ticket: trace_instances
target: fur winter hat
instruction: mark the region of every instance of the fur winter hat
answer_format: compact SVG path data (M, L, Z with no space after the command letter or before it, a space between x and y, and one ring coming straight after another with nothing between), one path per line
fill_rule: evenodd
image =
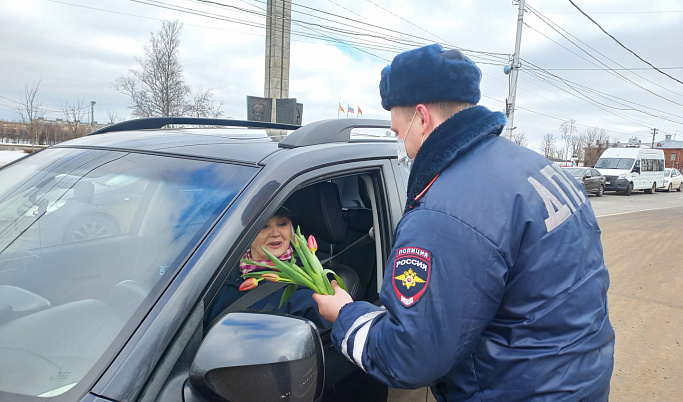
M481 78L481 71L472 61L458 50L451 50L445 51L439 43L407 51L396 56L390 64L381 71L380 92L383 108L389 110L394 106L405 106L449 100L477 104L481 97L479 85Z

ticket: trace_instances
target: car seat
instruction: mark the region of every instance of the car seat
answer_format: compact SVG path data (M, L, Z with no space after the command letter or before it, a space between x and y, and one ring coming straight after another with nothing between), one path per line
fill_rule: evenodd
M287 203L294 211L296 216L293 220L294 226L300 225L302 235L313 235L316 239L319 248L316 254L321 261L334 254L335 247L343 247L346 239L346 229L337 185L331 182L322 182L307 187L298 191L290 197ZM329 268L339 275L346 285L350 295L355 301L365 293L361 288L359 277L355 270L348 266L330 260L324 263L325 268Z
M365 184L360 176L352 176L334 180L341 190L342 206L346 228L346 241L343 246L344 250L354 250L349 252L344 252L334 260L355 269L361 282L361 288L366 289L365 300L373 300L377 297L376 286L376 269L377 265L374 240L369 235L373 228L373 213L371 207L371 201Z

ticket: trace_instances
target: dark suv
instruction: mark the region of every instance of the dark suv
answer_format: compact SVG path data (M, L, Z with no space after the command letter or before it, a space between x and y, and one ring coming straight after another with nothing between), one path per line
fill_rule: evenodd
M206 318L218 292L261 227L285 201L296 209L295 225L318 239L320 259L338 267L355 299L379 304L378 294L395 227L403 211L406 180L397 165L395 139L386 135L389 122L359 119L327 120L303 126L209 119L157 118L134 120L110 126L85 137L51 147L0 168L0 400L128 401L139 400L190 401L426 400L429 392L388 389L377 383L331 348L329 331L320 331L309 321L299 317L230 307L213 321Z

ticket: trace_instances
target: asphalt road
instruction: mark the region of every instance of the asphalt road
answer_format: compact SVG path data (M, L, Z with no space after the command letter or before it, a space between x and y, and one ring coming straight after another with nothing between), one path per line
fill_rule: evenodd
M601 228L605 260L610 273L609 308L611 321L616 333L615 366L611 384L611 401L682 401L683 395L683 266L683 192L647 194L635 191L630 197L607 193L601 199L590 195L590 200Z

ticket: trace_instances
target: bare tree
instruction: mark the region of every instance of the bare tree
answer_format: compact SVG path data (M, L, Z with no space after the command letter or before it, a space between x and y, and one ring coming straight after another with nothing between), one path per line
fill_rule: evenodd
M123 120L115 111L109 110L107 113L108 119L108 123L106 124L114 124Z
M511 140L515 143L522 146L526 147L528 144L527 134L523 131L519 132L514 132L514 130L511 134Z
M555 137L552 133L547 133L543 135L540 147L540 149L543 154L547 159L551 159L555 158L556 150L556 142Z
M576 141L576 131L575 120L566 121L560 125L560 130L561 136L565 144L565 152L562 156L562 160L568 160L573 155L568 155L565 153L574 151L574 145Z
M213 98L213 95L210 90L203 91L200 86L198 93L194 97L187 114L188 116L197 117L207 117L216 118L221 116L223 112L222 110L223 102L216 104Z
M19 115L22 122L28 125L28 135L32 142L35 137L34 145L39 143L38 135L39 133L39 126L43 119L46 113L46 109L42 107L42 104L38 98L39 86L41 82L40 79L37 83L35 82L30 86L26 84L19 104L17 107L17 112Z
M556 161L564 161L565 152L565 148L556 148L553 158Z
M579 134L571 137L571 152L572 158L576 158L578 162L584 160L584 153L585 145L586 141L583 134Z
M131 70L129 75L119 77L113 85L114 89L130 98L133 117L174 116L182 116L190 113L201 116L207 116L220 112L220 106L213 106L213 98L210 92L201 93L193 99L190 87L184 83L183 69L179 61L180 33L182 24L177 21L163 21L161 30L150 35L150 47L144 47L145 59L135 58L140 66L140 70Z
M82 122L86 119L88 106L82 98L73 103L64 102L61 109L65 119L69 132L71 138L76 138L85 135L86 131L86 125Z
M590 127L592 128L587 128L583 136L585 143L584 165L589 166L593 166L599 157L609 145L609 136L606 130L598 127Z

